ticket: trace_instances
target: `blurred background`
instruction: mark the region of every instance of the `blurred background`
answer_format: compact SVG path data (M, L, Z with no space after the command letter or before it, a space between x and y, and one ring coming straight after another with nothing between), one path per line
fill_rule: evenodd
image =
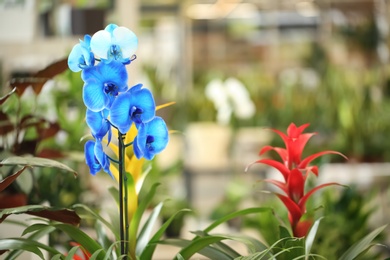
M349 161L337 156L325 156L318 162L321 166L318 182L335 181L354 187L348 191L332 187L313 201L313 205L325 205L326 214L337 216L337 221L323 224L324 235L320 239L318 251L338 250L328 242L340 239L347 244L353 240L351 232L358 229L363 233L380 223L387 223L389 214L390 137L389 17L390 3L386 0L133 0L0 0L0 79L3 95L11 90L8 83L10 79L26 77L67 56L72 48L84 34L92 34L110 23L128 27L136 33L139 39L137 58L129 67L129 86L141 82L154 93L157 105L173 101L177 103L158 112L177 133L172 134L168 149L156 158L152 172L163 184L160 198L173 197L172 208L185 206L193 208L197 215L196 225L248 205L281 205L272 195L261 193L265 185L257 182L274 173L267 166L255 165L245 174L245 166L258 159L258 153L263 145L282 145L282 140L267 129L274 128L285 131L291 122L299 125L310 123L308 132L317 132L304 151L303 156L324 150L338 150L348 157ZM48 201L53 204L70 205L80 200L98 204L95 196L104 196L105 185L88 176L82 157L83 145L79 139L88 132L83 119L85 112L81 99L82 82L78 73L65 72L46 83L39 95L27 90L22 97L21 111L38 115L58 128L54 135L35 144L33 153L38 154L46 149L61 150L67 161L79 169L80 177L78 182L61 175L55 181L44 172L40 172L41 183L46 180L54 191L62 185L57 197L35 192L38 185L34 179L23 180L18 188L28 194L31 202ZM259 227L259 219L249 219L236 224L236 228ZM2 106L2 119L16 109L12 100ZM2 151L7 151L6 133L2 132ZM34 134L27 131L21 138L33 138ZM337 223L343 226L345 237L340 232Z

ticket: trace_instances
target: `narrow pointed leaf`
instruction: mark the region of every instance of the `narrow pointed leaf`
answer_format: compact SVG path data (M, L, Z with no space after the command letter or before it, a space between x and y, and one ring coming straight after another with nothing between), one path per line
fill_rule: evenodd
M306 256L305 259L309 259L311 249L314 243L314 241L319 225L322 218L320 218L315 221L305 239L305 252Z
M16 88L13 88L11 92L10 92L4 96L0 98L0 105L2 105L14 92L15 94Z
M157 220L163 206L163 202L160 202L153 210L150 215L146 222L142 228L137 238L136 253L136 255L141 255L143 251L147 245L150 235L155 224Z
M71 250L70 249L67 255L66 254L65 260L73 260L73 257L79 249L79 246L74 246L76 247L72 247Z
M105 253L101 246L93 239L88 235L82 231L80 229L70 225L62 224L53 224L54 227L62 231L67 234L70 238L79 244L86 250L89 252L95 252L99 250L102 250L99 256L100 257L104 257Z
M175 104L177 102L169 102L158 106L157 105L155 111L156 109L156 111L161 109Z
M77 174L76 171L75 171L66 165L62 163L52 160L46 158L32 157L25 157L13 156L15 157L10 157L5 159L0 162L0 166L5 165L11 166L16 165L26 166L41 167L52 167L71 172L73 173L76 178Z
M215 221L206 228L203 231L207 233L209 232L221 224L226 222L231 219L241 216L245 216L244 215L257 213L268 212L272 211L272 209L271 208L261 207L262 208L256 207L258 208L249 208L237 211L229 214Z
M0 211L0 223L6 219L9 215L14 214L27 214L41 217L77 226L79 225L81 220L79 216L73 211L67 209L53 208L40 205L28 205L24 206L4 209Z
M197 239L193 241L186 247L182 249L179 253L184 259L190 259L190 257L197 253L198 253L204 248L208 247L212 244L227 239L223 236L209 236L207 237L202 237Z
M7 177L0 181L0 192L2 191L15 181L18 176L28 167L26 166L25 165L22 169L11 175Z
M19 250L28 251L33 253L44 259L44 257L40 249L46 250L52 254L59 254L60 252L56 250L56 249L36 241L28 239L22 238L11 238L7 239L0 239L0 250L8 250L12 249Z
M209 259L234 259L230 257L230 256L216 248L208 246L207 246L196 252L208 258ZM185 248L189 247L192 243L194 241L191 241L183 239L169 239L161 241L160 240L159 244L162 244L174 246L181 248ZM180 251L175 257L174 259L176 260L181 259L189 259L187 258L183 258Z
M190 212L190 210L188 209L182 209L174 214L164 223L163 223L159 229L153 236L148 243L146 247L143 251L140 257L140 259L152 259L153 254L158 242L163 235L166 230L171 223L176 217L178 214L182 214L185 212Z
M135 252L136 246L137 234L139 227L140 222L143 215L145 211L152 201L153 198L156 192L157 187L161 184L157 183L151 187L151 188L146 196L141 202L135 212L131 220L129 234L129 238L130 250L134 250L132 251Z
M338 259L341 260L347 260L354 259L367 249L371 244L374 239L387 227L387 224L376 229L354 244Z
M109 223L109 222L96 212L86 205L82 204L75 204L74 206L73 204L73 209L77 210L78 208L79 210L81 209L85 211L90 214L90 216L104 224L115 236L118 240L119 238L119 234L117 228L113 228L115 227Z

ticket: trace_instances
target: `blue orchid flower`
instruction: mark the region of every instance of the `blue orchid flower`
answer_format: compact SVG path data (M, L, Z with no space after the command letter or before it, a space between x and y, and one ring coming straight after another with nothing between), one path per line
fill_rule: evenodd
M134 140L133 145L134 153L139 160L142 156L148 160L153 160L154 156L164 150L168 143L169 139L168 130L165 121L160 117L154 117L154 119L147 123L139 125L138 133Z
M128 87L127 84L128 77L127 72L125 66L121 63L114 60L106 64L102 62L97 65L93 67L88 67L82 71L82 78L85 83L83 89L83 100L87 108L94 112L98 112L110 108L116 96L121 92L126 91Z
M129 63L131 58L135 53L137 49L138 45L138 39L136 35L129 29L125 27L119 27L114 24L110 24L103 30L98 31L92 36L91 43L91 48L94 53L102 59L107 60L112 60L112 59L120 61L124 63Z
M110 161L106 154L104 153L103 148L101 141L94 141L88 140L85 144L84 150L86 163L89 166L90 172L93 176L94 175L102 169L112 177L113 177L111 172L109 168L110 164Z
M110 142L111 138L111 127L110 123L107 118L109 114L109 110L105 109L102 109L104 110L98 112L94 112L88 109L87 108L86 115L86 122L89 127L90 127L92 134L96 139L101 140L108 132L108 142Z
M110 112L110 120L113 125L118 128L121 133L127 133L133 121L136 125L146 123L153 119L155 115L155 102L152 93L147 88L143 88L142 84L138 84L116 98L111 107Z
M84 41L80 40L80 43L75 45L72 49L68 57L68 65L70 69L74 72L78 72L88 67L94 66L95 59L90 47L91 37L90 35L85 35L84 37Z

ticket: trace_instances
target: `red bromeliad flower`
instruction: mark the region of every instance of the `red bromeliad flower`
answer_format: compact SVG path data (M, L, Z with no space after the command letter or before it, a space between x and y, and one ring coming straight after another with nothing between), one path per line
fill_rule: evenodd
M306 209L305 205L310 196L319 189L331 185L337 185L337 183L326 183L318 186L305 193L304 189L306 180L310 172L318 176L318 167L309 165L314 159L326 154L337 154L347 158L342 154L335 151L323 151L309 156L303 159L301 157L305 146L308 141L315 133L302 133L309 125L308 123L298 127L292 122L287 129L287 134L274 129L271 129L282 138L285 144L286 148L266 146L261 149L259 155L263 155L266 151L274 150L280 157L282 162L270 159L260 159L249 165L250 166L255 163L262 163L273 167L279 171L283 176L285 182L271 179L264 180L273 184L282 190L286 194L276 194L286 207L288 211L289 220L295 237L301 237L306 235L312 224L312 220L301 220L302 216L306 213Z

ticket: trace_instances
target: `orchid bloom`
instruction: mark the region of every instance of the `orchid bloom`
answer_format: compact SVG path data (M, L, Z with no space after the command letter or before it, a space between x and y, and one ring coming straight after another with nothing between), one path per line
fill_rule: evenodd
M83 99L84 103L88 109L94 112L98 112L104 109L110 109L113 102L120 92L125 92L128 88L127 84L128 76L125 66L121 63L114 60L108 63L101 62L95 66L85 68L82 72L82 78L84 82L83 93Z
M72 49L70 55L69 53L68 61L68 65L70 69L74 72L78 72L85 68L89 67L93 67L95 62L94 54L91 51L90 45L91 37L90 35L85 35L84 40L84 41L80 40L80 43L75 45Z
M109 24L105 29L97 32L92 36L91 43L91 48L94 53L99 57L104 60L117 60L123 63L129 63L130 59L137 49L138 45L138 39L136 35L129 29L125 27L121 27L114 24Z
M337 154L347 158L342 154L335 151L323 151L308 156L302 160L302 152L309 139L317 133L302 133L310 124L305 124L298 127L292 122L287 129L287 134L275 129L271 129L282 138L285 144L285 148L266 146L261 149L259 155L263 155L266 151L274 150L280 157L282 162L271 159L260 159L249 165L250 166L255 163L259 163L266 164L278 170L283 175L284 181L269 179L264 181L274 184L285 193L283 194L277 194L278 198L283 202L287 209L289 214L289 219L294 236L299 237L305 236L312 224L312 220L302 220L302 216L306 213L306 202L313 193L322 188L331 185L337 185L337 183L327 183L320 185L305 193L305 186L306 180L310 172L318 176L318 167L314 165L308 165L315 159L326 154Z

